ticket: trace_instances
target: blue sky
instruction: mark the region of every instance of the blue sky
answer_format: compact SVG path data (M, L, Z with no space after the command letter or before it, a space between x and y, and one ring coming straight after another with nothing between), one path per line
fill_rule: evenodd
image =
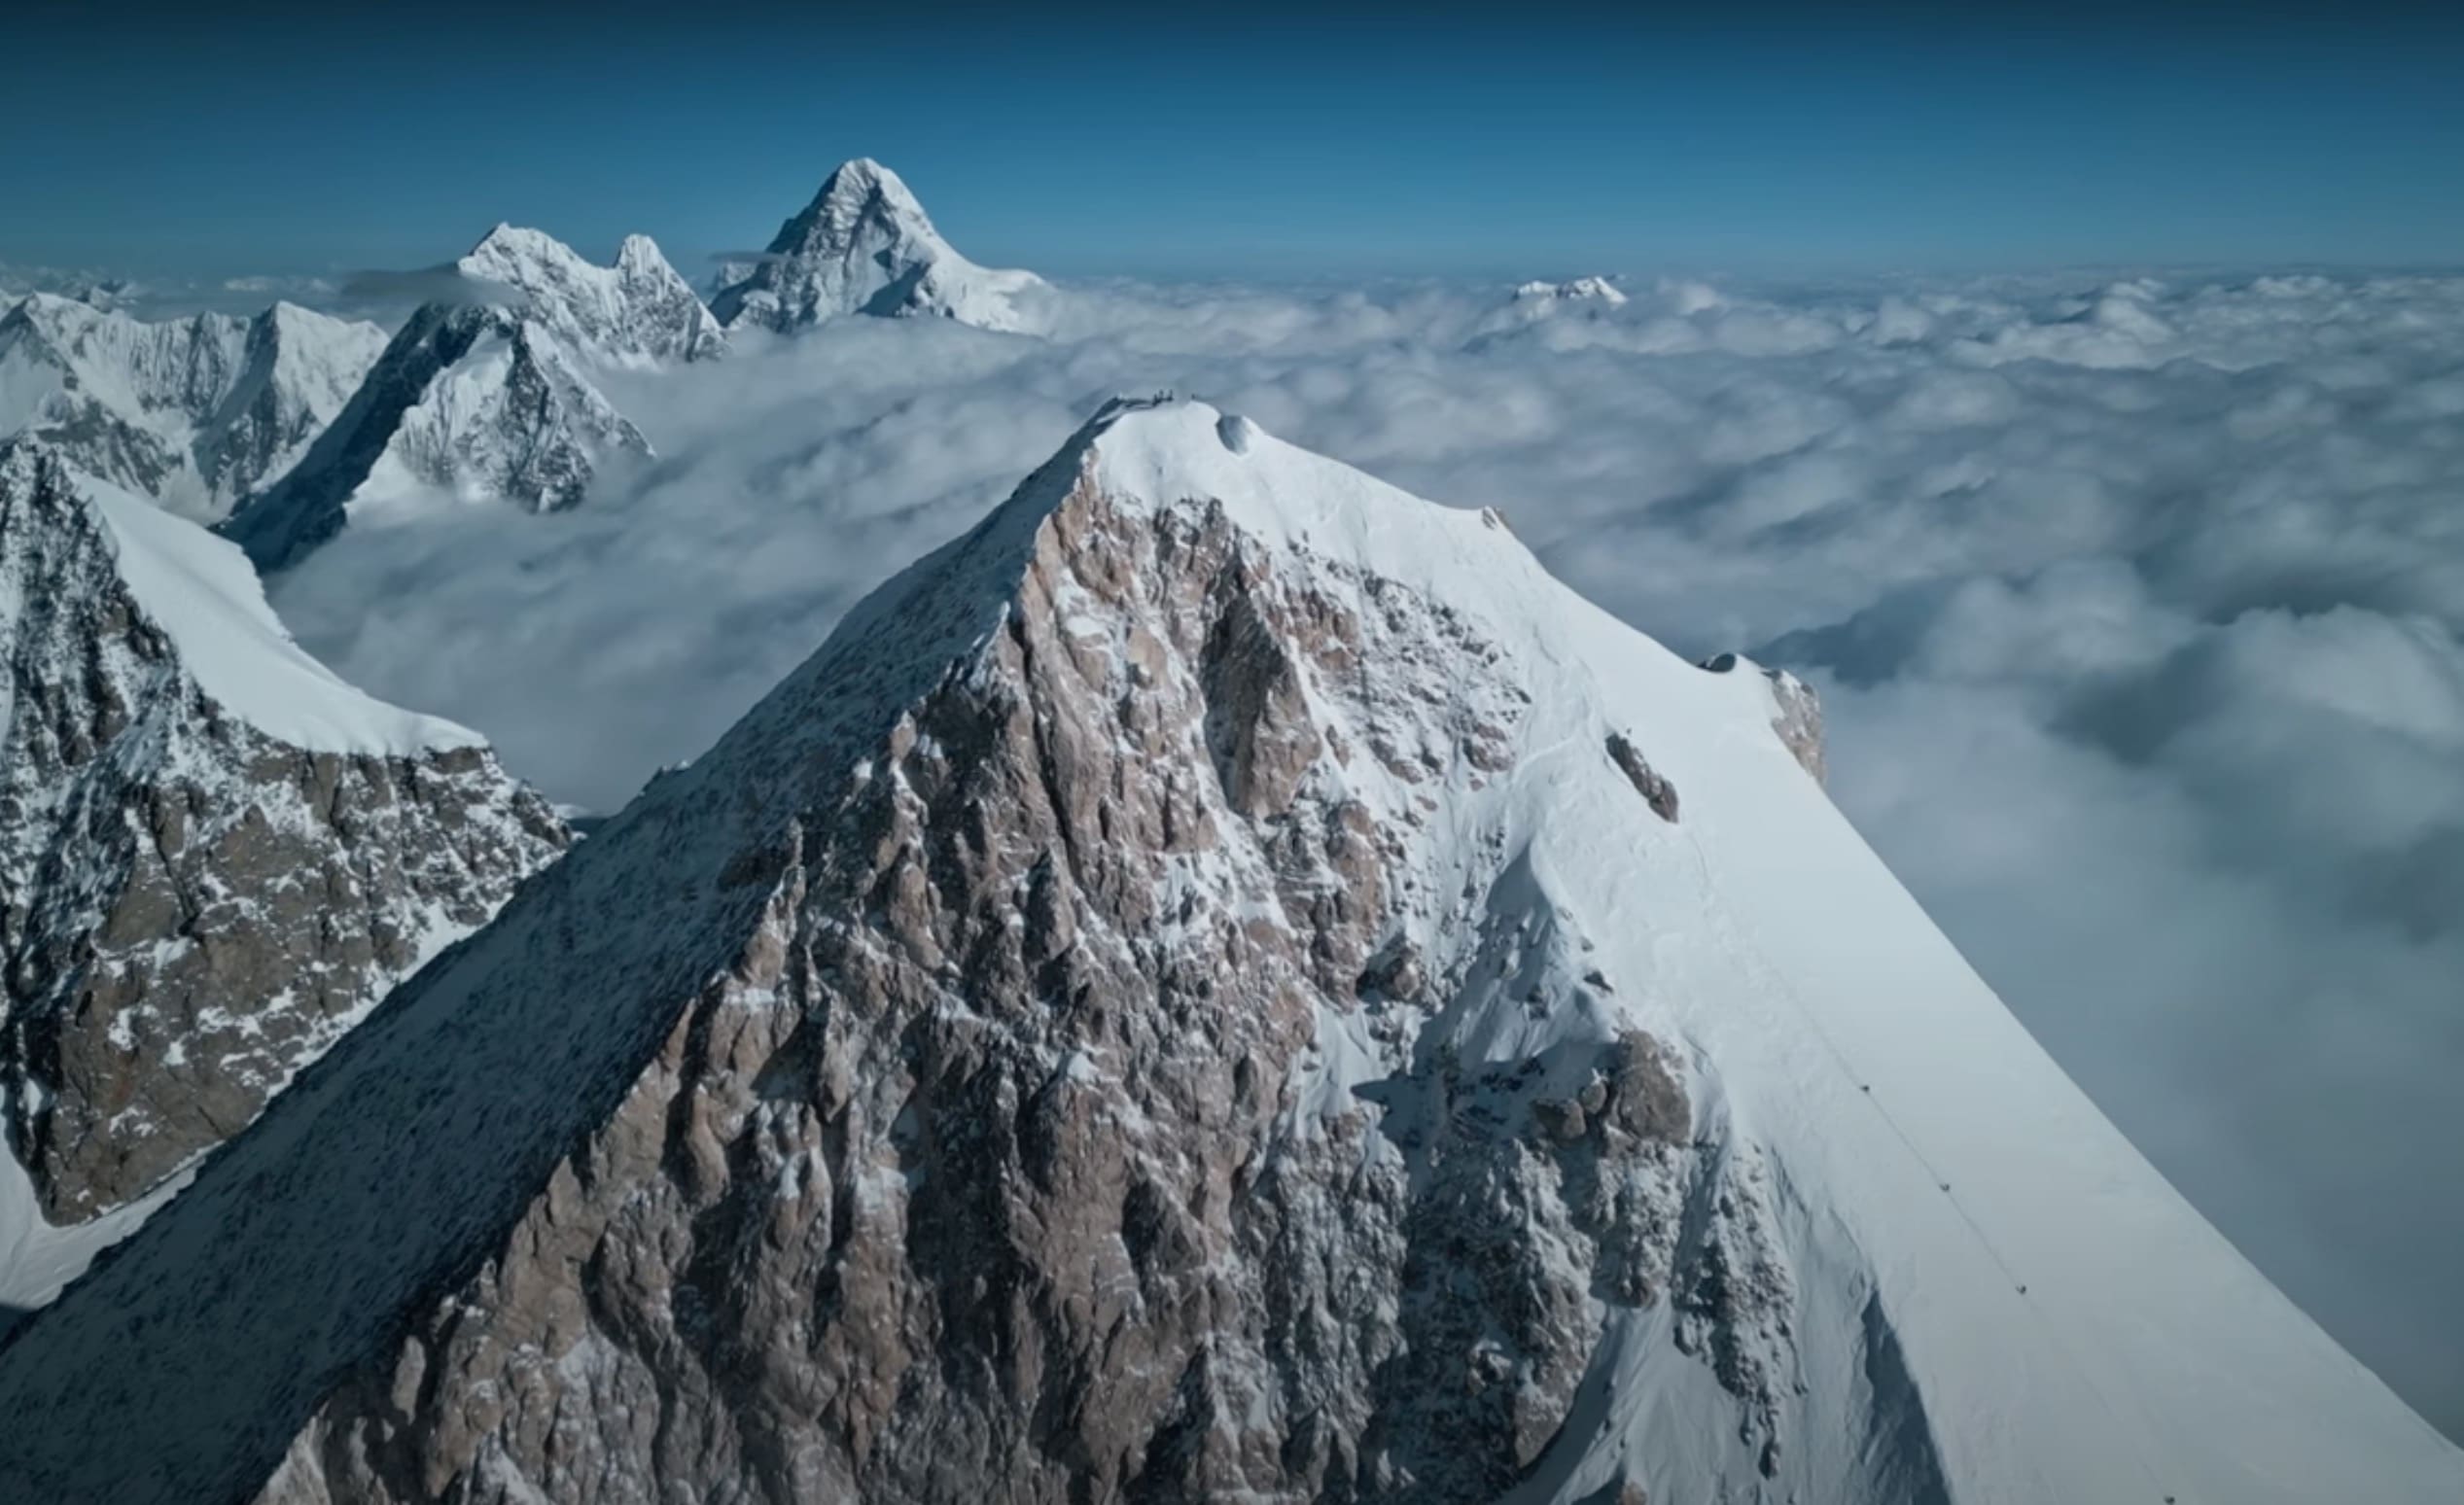
M214 275L431 263L456 254L498 219L539 226L596 255L635 228L652 233L692 275L708 251L760 244L842 157L874 155L904 173L962 250L1066 275L1497 274L1709 266L1780 269L2209 262L2454 263L2464 260L2464 89L2454 87L2457 31L2395 15L2211 8L2164 15L2042 8L1960 20L1954 13L1724 10L1722 23L1556 5L1512 21L1157 6L974 21L935 7L931 27L767 13L757 6L564 13L503 7L194 18L138 9L23 12L0 64L10 138L0 143L0 260Z

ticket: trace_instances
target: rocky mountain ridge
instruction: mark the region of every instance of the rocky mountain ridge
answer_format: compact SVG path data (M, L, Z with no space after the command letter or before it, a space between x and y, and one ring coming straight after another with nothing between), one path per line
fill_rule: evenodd
M1551 581L1496 516L1437 509L1197 403L1109 407L982 524L884 586L707 755L669 775L329 1055L145 1231L0 1348L0 1486L36 1497L264 1501L964 1500L1000 1482L1016 1500L2236 1499L2438 1498L2464 1482L2462 1459L2241 1262L2053 1068L1819 794L1813 702L1794 682L1686 665Z
M563 850L567 835L544 801L504 774L475 733L376 703L340 682L289 643L237 551L132 496L78 475L48 444L20 438L0 448L0 1089L11 1150L45 1224L84 1223L123 1209L250 1122L267 1100L431 955L485 922L522 880ZM0 1214L21 1242L43 1237L22 1207ZM24 1302L24 1271L0 1270L0 1297Z

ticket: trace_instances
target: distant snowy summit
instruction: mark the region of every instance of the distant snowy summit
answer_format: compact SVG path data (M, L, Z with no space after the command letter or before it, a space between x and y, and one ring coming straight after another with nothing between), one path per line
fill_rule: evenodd
M0 437L21 433L37 435L77 468L201 521L219 518L245 495L282 478L342 406L385 346L385 332L373 324L339 320L281 301L251 320L209 314L152 324L76 298L35 292L0 317Z
M811 204L784 224L760 260L727 268L711 307L723 325L791 332L850 313L889 317L937 317L995 331L1033 333L1042 323L1034 304L1049 286L1031 272L981 267L958 253L937 232L920 202L898 175L870 158L857 158L833 170Z
M1532 281L1522 284L1514 292L1514 301L1526 309L1550 310L1568 305L1608 309L1624 306L1629 298L1610 279L1601 276L1586 276L1564 282Z
M1466 347L1475 350L1533 338L1549 341L1583 340L1598 332L1596 328L1622 317L1630 304L1629 295L1607 276L1590 275L1563 281L1533 280L1515 286L1510 295L1472 323Z
M717 358L725 350L725 334L716 319L648 235L627 235L613 267L597 266L543 231L501 224L454 264L465 279L509 288L520 296L520 310L555 335L571 351L606 365L638 368Z
M235 509L225 529L264 571L285 568L340 531L352 506L416 493L445 493L468 500L508 500L544 511L575 506L612 456L651 454L648 438L603 393L594 377L606 369L644 369L713 359L725 351L724 332L648 236L627 237L615 267L597 266L542 231L500 225L454 265L470 287L467 298L425 303L399 331L351 401L291 475Z

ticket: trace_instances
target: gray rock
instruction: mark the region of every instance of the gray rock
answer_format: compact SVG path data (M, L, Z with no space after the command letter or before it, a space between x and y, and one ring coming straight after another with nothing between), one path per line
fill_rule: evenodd
M1643 797L1651 810L1664 821L1674 823L1678 815L1678 796L1674 785L1665 777L1655 772L1630 739L1622 733L1611 733L1606 740L1607 753Z

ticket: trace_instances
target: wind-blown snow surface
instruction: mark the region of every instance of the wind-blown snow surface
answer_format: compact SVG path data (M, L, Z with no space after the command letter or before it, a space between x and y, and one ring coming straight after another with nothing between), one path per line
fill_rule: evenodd
M853 599L920 548L961 531L1109 390L1190 388L1255 415L1274 431L1456 506L1498 506L1552 569L1617 613L1693 654L1759 644L1822 685L1833 729L1834 795L2035 1032L2131 1135L2267 1270L2444 1426L2464 1435L2464 1307L2448 1268L2464 1235L2451 1145L2464 1139L2464 1017L2452 1006L2464 952L2464 280L2300 274L2122 281L2036 278L1778 288L1627 279L1627 306L1495 333L1512 290L1414 287L1307 294L1238 288L1090 290L1059 301L1049 341L986 334L938 320L843 320L809 341L739 337L729 362L608 385L665 458L572 513L536 518L485 508L360 528L276 585L276 604L309 647L360 684L486 729L512 765L563 798L613 809L656 766L692 755L807 652Z
M2030 1501L2448 1499L2464 1487L2464 1457L2334 1345L2172 1192L2045 1056L1849 828L1772 731L1776 705L1759 675L1698 671L1553 581L1496 516L1439 509L1198 403L1128 410L1096 438L1085 474L1113 504L1150 514L1219 507L1283 575L1339 594L1371 572L1448 611L1489 652L1477 678L1529 695L1483 767L1405 847L1410 892L1431 878L1502 873L1492 907L1528 889L1528 912L1607 980L1537 1018L1515 990L1471 987L1432 1020L1469 1068L1602 1044L1637 1026L1678 1046L1702 1128L1764 1170L1751 1192L1783 1313L1746 1362L1773 1364L1772 1420L1744 1425L1704 1360L1679 1350L1671 1302L1618 1310L1530 1497L1566 1503L1636 1477L1658 1498ZM400 1297L425 1288L566 1150L574 1121L650 1057L673 1011L757 918L720 870L790 811L761 809L760 793L798 788L797 740L827 736L929 682L936 645L858 634L827 649L712 752L519 897L499 925L400 995L136 1240L0 1352L1 1475L24 1488L138 1501L244 1490L336 1365L357 1359ZM934 582L972 612L947 623L954 645L998 631L1009 583L1063 474L887 590L886 604ZM1683 794L1683 820L1662 821L1601 747L1629 734ZM1377 808L1411 789L1358 757L1350 793ZM581 922L628 900L655 903L657 924L615 928ZM1299 1101L1340 1103L1351 1083L1308 1078ZM587 987L600 1008L577 1013L558 991Z

